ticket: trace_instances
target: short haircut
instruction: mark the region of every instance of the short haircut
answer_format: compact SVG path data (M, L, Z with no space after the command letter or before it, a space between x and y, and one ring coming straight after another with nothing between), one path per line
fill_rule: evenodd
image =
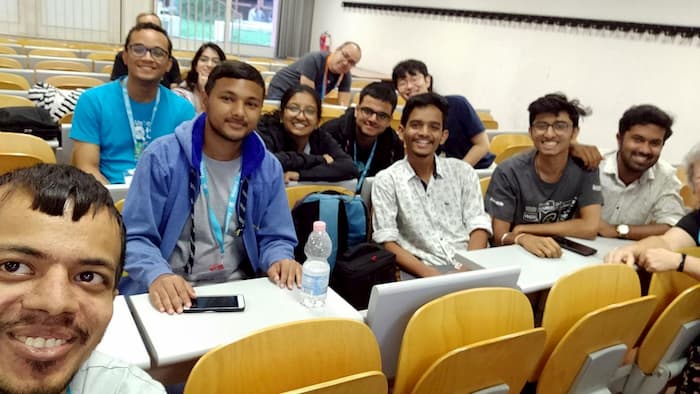
M645 125L650 124L658 126L665 131L664 138L664 143L673 133L672 129L673 119L668 114L654 105L646 104L634 106L625 111L619 122L618 133L622 136L635 125Z
M395 110L397 103L397 97L396 92L393 86L388 83L384 82L372 82L363 88L360 93L360 97L359 102L361 103L365 96L369 96L380 101L389 103L391 104L392 112Z
M156 13L152 12L142 12L137 15L135 24L136 23L137 24L141 23L140 20L143 17L148 16L152 16L156 18L159 22L159 26L160 24L162 27L162 23L159 17Z
M449 105L447 100L442 96L436 93L430 92L410 97L403 109L400 121L401 125L405 127L412 111L416 108L423 108L431 105L436 107L442 112L442 125L444 130L446 126Z
M203 44L202 44L195 54L192 61L190 70L189 70L185 80L187 85L190 90L195 91L197 87L199 75L196 69L197 68L197 64L204 51L209 48L215 51L219 57L222 62L226 60L226 56L223 50L216 44L212 42L208 42Z
M262 96L263 100L265 96L265 83L259 71L251 65L247 63L235 60L228 60L222 62L213 69L205 86L205 93L210 94L217 80L223 78L242 79L252 81L261 87L263 92Z
M360 53L361 56L362 52L360 45L355 42L351 41L346 41L339 45L336 50L339 50L346 47L347 46L352 45L356 47Z
M695 176L695 172L700 170L700 168L694 168L694 163L700 161L700 143L696 143L687 153L684 158L683 163L686 169L687 178L687 182L690 186L693 191L696 192L695 187L695 183L693 180Z
M557 115L561 112L564 112L568 114L573 124L573 127L577 128L579 123L579 117L590 114L590 110L582 106L577 99L568 100L566 96L562 93L550 93L533 101L528 107L529 115L529 123L532 127L535 118L541 114L552 114Z
M145 23L140 23L131 28L128 33L126 39L124 47L127 51L133 33L143 30L153 30L158 32L164 35L167 41L168 45L167 51L168 51L169 56L172 52L172 43L166 31L161 27L152 23L149 22Z
M393 69L392 74L392 80L395 88L397 88L398 82L399 79L404 78L409 75L414 76L420 74L424 76L430 76L427 67L425 63L421 61L413 59L408 59L398 63ZM431 85L429 90L432 91L432 76L431 79Z
M92 210L92 215L105 208L120 229L120 239L121 249L116 271L114 288L116 289L124 267L126 236L125 229L121 215L115 207L112 199L107 189L92 176L70 165L39 164L32 167L20 169L0 175L0 188L5 189L0 196L0 204L4 203L13 193L18 192L28 193L33 198L31 209L53 216L63 216L66 201L71 201L73 205L71 220L78 221Z
M322 105L321 100L319 95L314 88L309 87L308 85L298 84L287 89L282 96L280 100L280 107L278 112L277 110L277 115L281 120L282 113L285 109L287 104L296 94L301 93L306 93L311 95L314 99L316 105L317 113L317 120L321 119Z

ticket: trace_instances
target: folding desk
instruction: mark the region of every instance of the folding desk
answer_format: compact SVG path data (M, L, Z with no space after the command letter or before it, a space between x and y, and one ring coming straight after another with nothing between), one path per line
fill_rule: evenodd
M565 250L560 258L551 259L547 258L540 258L532 254L519 245L512 245L485 249L473 251L459 252L456 257L458 261L468 260L485 268L490 268L512 266L518 266L522 269L517 284L524 293L532 293L550 288L556 281L560 277L587 265L602 263L606 254L614 248L628 244L633 241L609 238L598 237L594 240L587 240L575 238L571 239L597 249L597 254L590 256L584 256Z
M109 324L102 340L98 345L96 350L144 369L150 368L151 364L150 358L136 324L133 319L124 296L117 296L114 301L114 306L113 317Z

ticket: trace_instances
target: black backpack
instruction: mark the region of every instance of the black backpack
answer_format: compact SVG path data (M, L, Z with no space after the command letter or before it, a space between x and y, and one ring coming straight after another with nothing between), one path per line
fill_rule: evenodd
M0 109L0 131L9 132L15 132L29 134L39 137L45 140L51 140L58 139L60 144L61 132L59 123L53 120L48 111L42 108L36 107L6 107Z
M362 243L350 249L338 257L335 268L332 273L330 285L335 291L357 310L367 309L372 287L376 284L392 282L396 281L396 259L393 253L374 243Z

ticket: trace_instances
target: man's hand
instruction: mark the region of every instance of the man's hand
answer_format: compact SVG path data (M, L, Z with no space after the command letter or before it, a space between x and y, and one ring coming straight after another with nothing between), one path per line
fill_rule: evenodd
M324 158L327 164L332 164L334 161L333 157L328 154L323 154L323 158Z
M196 298L196 294L193 288L183 277L173 274L165 274L156 278L149 287L149 297L153 306L161 312L166 312L169 314L178 313L182 313L184 307L191 307L191 299Z
M614 249L605 256L604 263L622 263L634 268L635 263L637 263L635 254L632 246L623 247Z
M660 248L653 248L645 251L640 257L638 264L639 265L649 272L656 272L673 271L677 269L682 257L680 253L675 252Z
M543 237L525 233L520 233L516 239L517 243L531 253L539 257L550 258L557 258L562 256L562 250L558 243L550 237Z
M287 184L291 181L298 181L299 179L299 173L295 171L288 171L284 173L284 183Z
M298 288L301 288L302 269L301 264L291 259L285 259L274 262L267 271L269 279L282 288L286 286L290 290L294 288L295 283Z
M603 237L610 238L617 238L618 236L617 229L616 231L616 226L614 226L601 219L599 225L598 234Z
M572 143L570 146L570 152L573 157L580 159L588 170L592 170L597 169L599 164L603 159L602 155L596 146L588 145L584 145L576 143Z

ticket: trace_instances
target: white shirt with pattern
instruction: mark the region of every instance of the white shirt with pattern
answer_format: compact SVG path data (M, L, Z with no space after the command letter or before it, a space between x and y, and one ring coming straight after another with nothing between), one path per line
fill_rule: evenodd
M372 189L373 223L373 240L378 243L395 242L404 249L418 258L428 265L446 265L455 263L454 256L457 250L466 250L471 232L480 228L492 234L491 218L484 210L478 175L470 165L458 159L436 157L434 173L429 182L426 189L406 158L397 162L376 175Z
M668 163L660 159L638 179L627 186L621 181L618 174L617 150L605 155L600 167L600 179L604 201L601 215L602 219L611 224L641 225L654 223L674 226L685 213L682 200L679 194L681 183L677 177L675 168Z

